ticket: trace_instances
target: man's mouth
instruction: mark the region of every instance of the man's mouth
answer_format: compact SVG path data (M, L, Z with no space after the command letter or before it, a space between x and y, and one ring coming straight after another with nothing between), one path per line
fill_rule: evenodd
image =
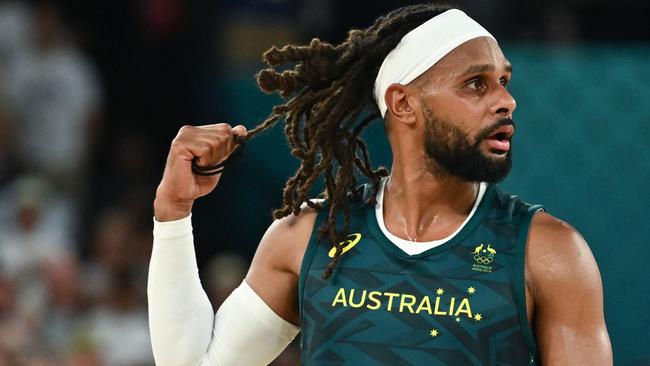
M492 150L497 153L504 153L510 150L511 140L515 130L513 125L505 125L498 128L491 134L485 138L485 141Z

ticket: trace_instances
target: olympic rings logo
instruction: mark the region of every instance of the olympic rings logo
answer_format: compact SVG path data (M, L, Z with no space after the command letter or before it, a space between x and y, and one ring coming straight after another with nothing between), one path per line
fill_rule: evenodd
M494 257L487 256L483 256L479 254L476 254L473 258L477 263L485 265L492 263L494 259L492 258Z

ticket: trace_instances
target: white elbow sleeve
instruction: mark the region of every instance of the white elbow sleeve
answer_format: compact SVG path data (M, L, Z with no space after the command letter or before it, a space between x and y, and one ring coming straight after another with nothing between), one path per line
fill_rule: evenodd
M201 287L193 244L191 217L166 223L154 222L154 247L150 266L148 289L150 330L153 350L157 365L246 366L260 366L269 364L289 344L299 331L297 327L278 316L250 287L245 281L226 299L215 315L206 294Z
M202 365L209 365L228 366L232 365L245 366L256 366L267 365L277 357L280 353L293 339L299 331L299 328L280 317L252 290L245 280L226 300L216 313L212 341L205 359Z

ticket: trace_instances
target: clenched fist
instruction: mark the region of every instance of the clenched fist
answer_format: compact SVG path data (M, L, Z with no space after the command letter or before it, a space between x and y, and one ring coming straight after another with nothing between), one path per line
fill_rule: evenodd
M167 159L162 179L157 189L154 204L154 215L158 221L169 221L178 219L188 216L196 199L209 193L215 188L222 174L211 176L200 176L192 173L192 162L196 157L198 166L211 166L219 163L226 159L233 151L237 145L234 140L234 135L246 136L246 128L241 125L234 127L224 123L201 126L186 126L182 127L172 143Z

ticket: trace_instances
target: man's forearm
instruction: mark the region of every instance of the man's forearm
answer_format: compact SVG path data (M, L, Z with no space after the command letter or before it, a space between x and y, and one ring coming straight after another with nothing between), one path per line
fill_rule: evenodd
M149 269L148 288L149 321L153 352L157 365L195 365L199 364L211 341L214 318L214 313L209 300L200 283L192 235L191 215L180 220L167 222L154 222L154 237L152 255Z

